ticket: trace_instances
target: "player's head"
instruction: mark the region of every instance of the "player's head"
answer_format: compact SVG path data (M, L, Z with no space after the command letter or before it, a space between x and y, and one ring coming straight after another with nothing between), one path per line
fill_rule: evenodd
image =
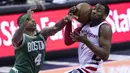
M96 4L92 10L91 15L91 19L92 21L99 20L97 21L102 20L104 21L108 15L109 14L109 10L110 10L108 6L105 4L98 4L100 3Z
M35 19L30 19L27 14L24 14L20 15L17 21L18 26L20 27L24 21L28 20L28 23L26 29L29 30L36 30L36 24L34 20Z

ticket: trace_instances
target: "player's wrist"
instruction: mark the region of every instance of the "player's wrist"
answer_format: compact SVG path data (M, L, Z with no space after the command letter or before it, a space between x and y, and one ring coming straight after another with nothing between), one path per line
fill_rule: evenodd
M86 38L83 40L83 43L87 44L91 42Z
M25 23L21 24L21 26L19 28L23 30L25 30L27 25L27 23L23 22Z
M25 26L23 25L22 25L19 27L20 31L24 31L25 30Z

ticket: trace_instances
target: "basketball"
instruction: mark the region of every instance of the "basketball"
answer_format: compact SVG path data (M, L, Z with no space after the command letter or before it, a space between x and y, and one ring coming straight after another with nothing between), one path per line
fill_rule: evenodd
M76 6L78 10L77 11L75 15L79 17L78 18L77 20L81 23L84 24L88 23L88 22L90 19L91 12L92 8L90 4L86 3L80 3Z

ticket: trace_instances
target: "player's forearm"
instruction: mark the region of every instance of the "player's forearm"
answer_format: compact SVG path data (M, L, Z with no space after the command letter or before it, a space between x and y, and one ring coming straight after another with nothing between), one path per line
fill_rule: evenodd
M65 24L63 20L64 19L61 20L55 24L55 25L51 27L43 28L40 33L45 37L47 38L48 37L53 35L59 31L64 28Z
M84 42L87 46L87 47L91 49L92 52L93 50L94 54L95 54L101 58L101 59L106 60L108 59L109 55L109 54L104 48L100 47L97 46L93 44L88 40Z
M14 43L18 43L22 40L23 36L23 31L24 33L25 28L22 24L15 33L12 39L13 44Z
M56 23L54 27L52 27L52 29L48 31L48 32L51 34L47 36L53 35L64 28L66 24L64 20L65 19L62 19Z
M71 39L70 34L72 31L72 24L70 23L68 23L65 28L64 41L66 45L70 45L74 43L74 41L72 41L72 37Z
M65 23L64 19L62 19L56 23L54 27L55 27L55 30L53 31L59 31L64 28L65 24L66 26L66 21Z

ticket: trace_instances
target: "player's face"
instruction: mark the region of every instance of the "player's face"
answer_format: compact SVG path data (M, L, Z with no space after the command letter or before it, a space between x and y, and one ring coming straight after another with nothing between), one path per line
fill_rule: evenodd
M35 19L27 19L29 20L27 25L26 29L32 30L36 30L36 24L34 20Z
M104 14L105 7L104 6L100 4L96 4L92 10L91 15L91 20L99 20L103 18Z

